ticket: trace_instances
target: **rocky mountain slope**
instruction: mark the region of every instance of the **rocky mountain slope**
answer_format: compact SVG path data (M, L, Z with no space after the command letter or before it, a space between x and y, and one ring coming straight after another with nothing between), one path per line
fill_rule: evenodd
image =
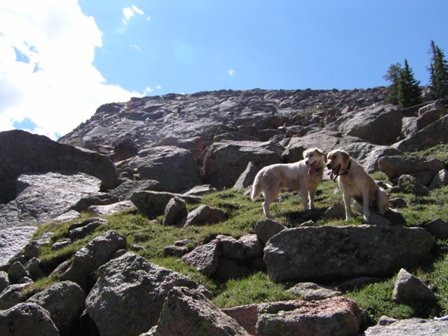
M445 293L444 280L433 281L438 293L407 271L432 263L435 270L444 269L434 263L436 256L444 258L448 227L444 201L447 197L448 171L444 151L448 142L448 105L446 101L431 102L405 109L384 104L385 88L346 91L278 90L222 91L132 99L128 102L107 104L99 108L93 117L56 142L18 130L0 133L0 183L5 186L0 195L0 335L29 334L39 329L45 335L250 335L362 335L373 318L353 300L340 295L392 276L399 271L394 288L394 301L416 310L406 316L448 312L440 293ZM323 182L315 212L304 213L298 209L295 195L284 198L279 204L290 204L274 210L275 220L262 220L261 204L250 202L244 193L261 167L271 163L290 162L300 159L304 149L316 146L327 152L338 147L344 148L371 173L380 170L394 207L403 209L403 213L392 211L375 222L341 222L340 194L334 194L332 181ZM207 285L217 282L221 291L228 280L262 277L268 288L280 283L278 298L286 298L290 301L246 302L241 306L219 309ZM386 335L390 332L435 335L448 332L448 322L404 320L396 322L390 320L365 331L365 335ZM433 151L439 152L439 159L413 156L408 151ZM411 212L427 209L428 214L420 215ZM29 240L37 226L40 230ZM165 262L167 269L156 264Z

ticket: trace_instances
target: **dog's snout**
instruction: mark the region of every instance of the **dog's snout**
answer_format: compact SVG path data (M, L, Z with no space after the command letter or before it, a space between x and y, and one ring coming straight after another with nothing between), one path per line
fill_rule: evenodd
M331 169L331 162L330 162L326 164L326 167L329 169Z

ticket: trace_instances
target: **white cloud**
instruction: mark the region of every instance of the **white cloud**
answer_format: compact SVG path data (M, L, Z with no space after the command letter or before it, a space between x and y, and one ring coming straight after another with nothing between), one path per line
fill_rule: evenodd
M90 117L101 104L116 101L126 101L132 96L140 96L138 92L130 92L116 85L107 84L103 76L93 65L95 49L102 47L102 35L93 18L82 13L77 0L13 0L0 0L0 131L13 129L15 124L24 120L33 122L36 126L31 131L55 138L65 134Z
M227 72L228 76L230 77L234 77L236 75L236 71L232 69L229 69Z
M123 17L121 21L121 23L117 30L118 30L119 33L123 34L125 31L126 27L131 19L137 14L138 15L144 16L144 11L134 5L130 6L132 7L127 7L122 9ZM147 17L148 22L150 19L150 17Z

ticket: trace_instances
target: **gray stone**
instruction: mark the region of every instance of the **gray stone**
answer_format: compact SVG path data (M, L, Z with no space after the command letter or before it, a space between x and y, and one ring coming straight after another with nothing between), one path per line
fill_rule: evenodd
M6 288L8 287L10 283L9 284L8 274L6 272L2 271L0 271L0 293Z
M160 316L156 330L154 335L161 336L170 336L174 335L185 336L201 336L206 335L221 336L234 335L249 336L249 333L232 318L220 310L213 304L202 294L190 289L182 287L175 287L168 294L162 310Z
M88 208L88 211L98 216L107 216L124 212L128 212L136 209L135 205L129 200L125 200L123 201L122 201L106 205L93 205Z
M260 169L260 168L256 166L253 162L249 162L247 165L246 169L242 172L233 186L233 188L239 190L243 190L248 187L252 184L257 173Z
M68 237L71 241L84 238L92 233L99 227L106 224L108 222L102 218L94 217L83 221L79 223L72 224L69 228ZM60 245L57 245L56 249L60 248Z
M31 335L36 336L60 336L57 328L51 319L47 310L34 303L20 303L9 309L0 311L0 335L5 336L27 336Z
M16 261L9 267L8 274L9 281L12 283L18 283L22 277L26 277L30 275L29 274L26 270L22 263L20 261Z
M389 275L403 267L410 267L419 265L430 258L430 253L434 243L434 239L426 230L419 228L409 228L398 226L381 226L361 225L336 227L329 226L288 229L282 231L270 239L264 250L264 260L266 264L268 274L274 281L307 280L315 281L322 280L332 280L362 276L380 276Z
M205 205L200 205L200 206L189 212L186 219L185 226L199 226L218 223L227 220L228 216L223 210Z
M436 302L436 298L434 292L422 283L421 280L414 276L404 269L402 268L399 272L396 279L392 296L394 300L400 303L409 304L433 304Z
M39 259L34 257L34 258L31 259L26 263L25 268L28 273L30 278L34 281L35 281L44 276L44 274L40 266L40 261Z
M212 275L217 269L219 265L219 259L222 254L222 251L219 239L215 239L208 243L197 247L193 250L181 258L183 262L194 267L201 273L207 275Z
M74 282L68 281L61 281L63 282L58 282L35 294L28 299L28 302L36 303L48 311L52 320L62 335L70 335L73 325L80 315L84 307L84 301L86 296L82 288Z
M176 286L184 286L204 292L204 288L185 276L175 272L150 263L145 259L133 253L127 253L108 262L99 269L99 275L98 279L86 300L86 308L89 315L97 327L99 332L103 336L137 335L148 330L157 323L165 300L170 290Z
M432 190L444 186L448 185L448 169L443 169L434 175L434 176L429 186L429 189Z
M159 187L161 191L176 192L181 192L201 183L199 175L199 167L191 152L185 149L173 146L157 146L140 151L137 157L133 159L134 163L137 167L137 171L142 179L150 179L159 181Z
M378 163L379 169L384 173L392 180L393 180L404 174L408 174L413 175L418 174L424 172L431 172L432 175L431 178L439 171L445 167L445 164L441 161L437 159L427 158L423 158L412 156L404 156L385 156L380 159Z
M188 213L185 201L178 197L173 197L167 204L165 208L164 215L163 225L168 226L183 226Z
M287 228L282 224L278 222L274 221L270 219L266 219L257 222L254 229L257 236L259 240L265 244L266 244L271 237L283 230Z
M2 310L10 308L19 303L24 301L26 299L24 295L22 294L22 290L30 286L31 283L23 283L19 284L14 284L10 285L3 290L0 294L0 310Z
M192 188L186 192L183 193L183 195L194 196L201 196L209 194L217 191L218 190L214 187L208 184L201 184L203 185L199 185Z
M413 176L406 174L402 174L398 179L398 186L402 192L416 194L414 195L421 196L425 196L429 194L429 189L425 186Z
M448 335L448 323L445 321L440 321L417 319L407 319L405 320L400 320L388 325L383 326L379 325L368 328L365 332L365 336L423 336L437 336Z
M114 189L109 192L120 200L130 200L131 196L136 192L148 190L156 191L160 191L159 182L155 180L136 180L138 181L127 180L122 183Z
M114 203L118 201L117 197L108 193L96 193L98 194L93 194L83 198L78 201L72 208L74 210L79 212L83 211L87 211L90 206L95 205L108 205Z
M436 239L448 239L448 222L447 222L440 218L431 221L423 224L422 227L432 234Z

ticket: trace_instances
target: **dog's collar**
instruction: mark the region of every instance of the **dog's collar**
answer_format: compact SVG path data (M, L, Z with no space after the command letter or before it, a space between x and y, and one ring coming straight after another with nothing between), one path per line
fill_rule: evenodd
M351 165L351 160L349 160L349 162L347 166L347 169L343 172L342 172L339 174L337 175L343 176L347 175L349 172Z

